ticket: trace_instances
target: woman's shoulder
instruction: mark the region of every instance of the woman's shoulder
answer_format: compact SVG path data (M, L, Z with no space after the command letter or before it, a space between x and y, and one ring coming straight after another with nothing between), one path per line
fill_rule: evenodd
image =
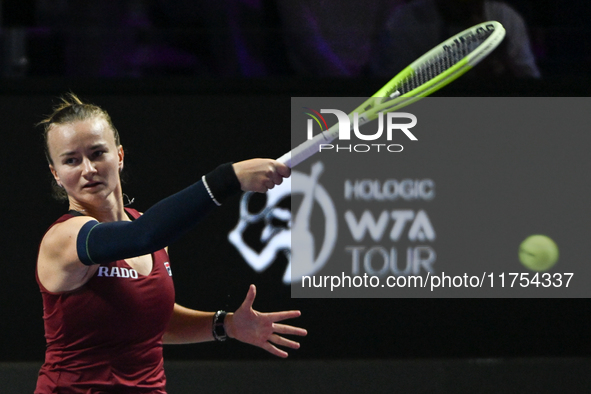
M50 246L50 245L59 247L59 245L71 239L76 239L77 234L82 226L89 221L96 219L88 216L78 216L71 213L67 213L58 218L47 230L44 235L41 242L41 247Z

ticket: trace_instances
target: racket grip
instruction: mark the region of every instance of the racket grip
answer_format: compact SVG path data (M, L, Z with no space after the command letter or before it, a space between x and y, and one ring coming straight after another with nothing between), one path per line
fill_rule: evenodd
M304 161L319 151L320 146L323 144L327 144L333 141L339 133L338 132L333 135L326 133L320 133L311 139L304 142L276 160L292 168Z

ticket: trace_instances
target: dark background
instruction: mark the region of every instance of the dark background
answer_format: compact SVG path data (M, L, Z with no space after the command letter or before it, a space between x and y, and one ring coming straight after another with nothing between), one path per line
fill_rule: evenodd
M123 66L104 74L88 57L75 62L77 52L67 48L68 34L51 24L61 17L42 12L41 2L2 2L2 27L25 29L27 61L14 67L3 55L3 77L0 81L1 157L3 173L1 208L2 215L3 281L1 288L0 361L43 361L44 347L41 298L34 276L36 250L45 229L68 208L50 197L50 176L42 151L41 131L32 126L48 114L60 95L70 90L108 110L119 130L126 153L124 192L135 199L134 208L143 211L159 200L189 184L220 163L256 157L278 157L289 149L290 96L366 96L378 90L387 81L367 75L333 76L303 75L289 67L280 67L286 58L278 54L262 76L235 69L224 74L213 72L215 62L207 62L205 69L192 65L141 68L133 73ZM290 289L279 282L284 269L277 264L261 275L255 275L226 240L227 231L236 223L238 196L169 248L179 304L204 310L235 309L240 305L250 283L258 285L257 310L266 311L298 308L304 313L297 323L309 330L309 336L302 340L302 348L291 356L297 359L439 358L474 357L546 357L589 356L590 305L588 299L372 299L322 300L290 299ZM529 22L543 76L542 80L460 80L441 91L439 96L588 96L590 92L588 28L589 4L580 2L520 1L512 2ZM231 341L227 343L165 347L167 360L247 360L272 358L261 350ZM278 18L265 19L273 29L282 21ZM3 49L9 47L3 34Z
M232 86L236 93L204 91L189 89L180 80L177 92L170 83L163 93L146 92L149 82L134 84L62 82L42 88L35 84L23 84L17 88L27 93L5 92L0 97L0 110L6 122L1 154L5 177L2 200L4 257L4 283L2 287L1 354L4 361L42 361L44 348L41 299L34 277L36 250L45 228L68 208L65 204L54 201L50 195L50 175L43 155L40 131L32 126L48 112L58 93L71 89L84 98L108 109L121 134L126 155L124 192L135 198L134 207L143 211L159 200L191 183L219 163L259 156L277 157L289 149L289 125L290 91L302 90L281 80L258 88L268 93L247 94ZM280 284L284 268L278 263L258 276L245 264L225 237L237 221L238 201L236 197L200 224L197 229L169 247L179 303L202 310L237 309L250 283L257 284L259 296L254 306L262 311L301 308L303 315L296 324L306 327L310 333L293 357L300 359L454 357L564 356L587 356L591 350L586 339L590 321L588 299L290 299L290 287ZM233 342L226 343L165 347L168 359L264 359L270 357L261 350ZM564 82L511 85L515 92L536 90L549 96L555 88L566 89ZM357 91L357 83L341 84L334 94ZM446 94L464 94L463 85L446 88ZM372 90L379 81L363 81ZM301 81L298 85L305 82L314 86L318 81Z

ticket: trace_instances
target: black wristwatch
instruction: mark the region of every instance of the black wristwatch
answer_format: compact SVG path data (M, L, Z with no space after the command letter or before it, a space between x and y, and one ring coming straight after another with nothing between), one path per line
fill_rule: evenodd
M213 324L212 329L213 336L216 341L225 341L227 338L227 334L224 325L224 321L227 314L224 310L220 310L215 313L213 320Z

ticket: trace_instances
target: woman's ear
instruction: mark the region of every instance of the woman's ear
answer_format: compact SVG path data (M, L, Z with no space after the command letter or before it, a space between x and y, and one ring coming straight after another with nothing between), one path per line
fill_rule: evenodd
M59 187L63 187L63 186L58 175L56 170L55 169L52 164L49 164L49 168L56 182Z
M121 144L118 148L119 169L119 173L120 172L123 170L124 164L124 151L122 146Z

